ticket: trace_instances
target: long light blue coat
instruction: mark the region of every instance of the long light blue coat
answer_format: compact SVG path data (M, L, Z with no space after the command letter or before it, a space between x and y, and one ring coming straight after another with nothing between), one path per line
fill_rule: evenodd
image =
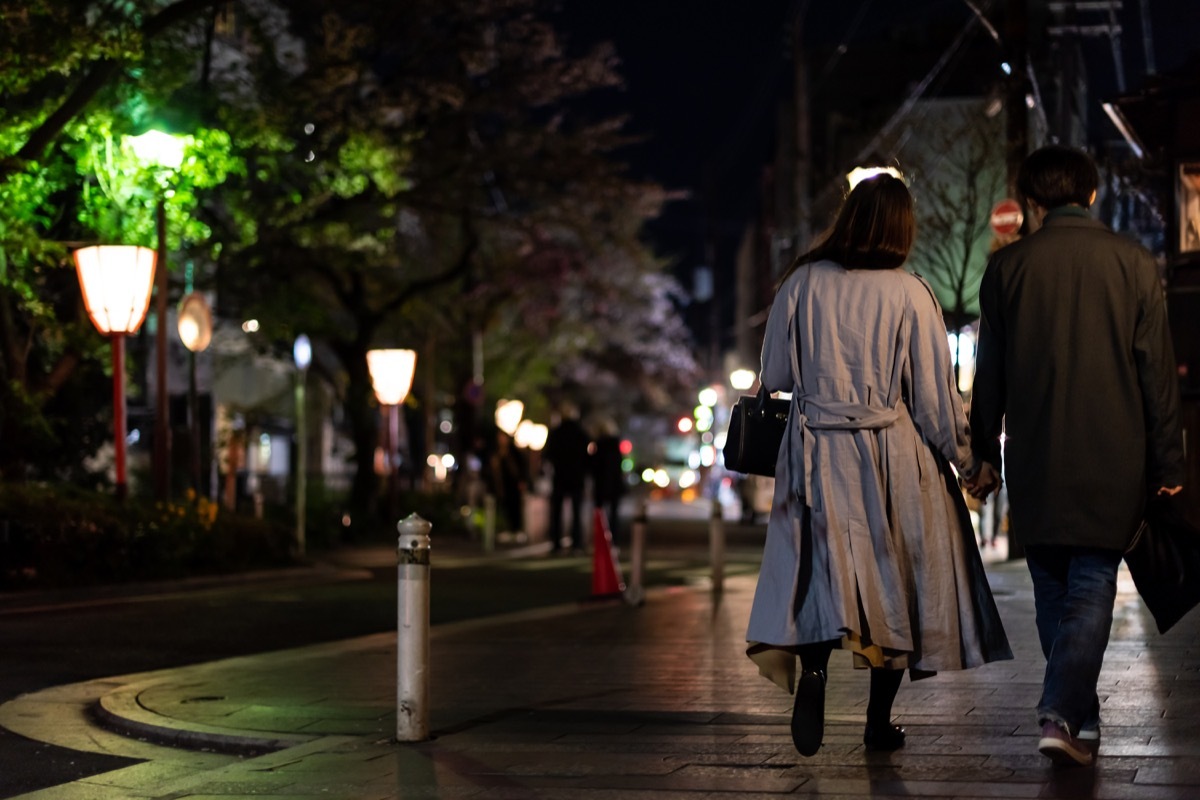
M780 287L769 316L763 345L761 381L769 391L792 392L788 430L778 455L775 490L762 563L747 634L749 653L765 676L792 691L796 645L837 639L858 655L858 664L912 669L915 676L940 670L968 668L1012 656L981 562L965 504L949 464L968 471L973 465L967 423L955 385L946 332L937 302L925 281L903 270L846 270L830 261L801 266Z

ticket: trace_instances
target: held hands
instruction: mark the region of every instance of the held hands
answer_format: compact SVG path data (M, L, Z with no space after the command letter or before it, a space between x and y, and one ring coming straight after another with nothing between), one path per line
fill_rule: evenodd
M976 499L983 500L990 494L999 490L1002 482L998 471L991 463L983 462L980 468L974 475L964 478L963 483L969 494Z

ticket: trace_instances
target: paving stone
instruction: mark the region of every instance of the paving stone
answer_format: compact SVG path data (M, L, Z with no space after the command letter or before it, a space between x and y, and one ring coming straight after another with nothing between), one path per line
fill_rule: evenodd
M901 685L894 718L908 729L907 746L893 753L867 753L862 744L868 676L838 652L830 665L825 743L815 757L803 758L792 749L788 727L792 698L761 679L744 655L744 626L753 592L753 579L732 577L719 601L698 590L649 598L641 609L614 606L435 630L432 640L432 740L420 743L394 744L394 638L385 635L156 673L106 679L103 688L66 687L58 702L81 704L94 692L142 688L138 697L179 726L206 722L249 730L343 732L258 758L202 758L155 773L155 760L29 798L33 800L190 800L245 797L399 800L424 797L576 800L704 800L790 796L832 798L1091 798L1101 800L1177 800L1200 797L1200 619L1191 615L1166 637L1157 635L1124 576L1110 650L1101 678L1103 743L1094 769L1056 770L1035 750L1040 729L1034 718L1044 664L1037 641L1028 576L1022 563L988 567L1016 659ZM51 697L34 697L23 708L24 712L58 714Z

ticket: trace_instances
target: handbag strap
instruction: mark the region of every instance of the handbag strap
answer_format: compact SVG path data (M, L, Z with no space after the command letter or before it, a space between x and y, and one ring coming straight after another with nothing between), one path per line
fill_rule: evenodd
M760 386L755 398L753 406L753 410L760 415L765 413L767 402L770 397L770 393L766 389L765 385L760 382Z
M806 296L812 269L812 261L803 266L806 271L804 283L800 291L797 295L797 300L792 312L789 331L791 335L790 350L793 378L798 402L803 393L802 375L799 356L799 346L800 338L798 309L802 298Z

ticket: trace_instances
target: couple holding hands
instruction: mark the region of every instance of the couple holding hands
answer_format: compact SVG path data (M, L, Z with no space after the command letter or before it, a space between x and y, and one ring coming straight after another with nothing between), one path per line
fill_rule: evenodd
M905 731L891 722L892 705L906 669L913 680L1013 657L985 575L959 482L980 499L999 488L1002 450L1011 511L1011 533L1023 544L1034 587L1038 634L1047 663L1038 711L1040 751L1058 764L1091 765L1100 745L1100 714L1096 687L1112 621L1118 566L1152 492L1179 492L1184 472L1178 389L1161 285L1153 255L1090 217L1099 179L1094 162L1081 151L1052 145L1028 156L1017 181L1031 214L1034 232L992 254L980 287L980 328L969 423L957 390L941 310L927 282L903 269L916 235L912 196L901 179L883 172L852 189L830 230L782 278L765 330L760 380L768 390L792 394L788 431L778 453L775 493L748 633L748 653L763 675L795 694L790 730L798 752L812 756L823 742L826 668L833 649L851 650L856 666L871 668L864 743L871 750L894 750L904 745Z

